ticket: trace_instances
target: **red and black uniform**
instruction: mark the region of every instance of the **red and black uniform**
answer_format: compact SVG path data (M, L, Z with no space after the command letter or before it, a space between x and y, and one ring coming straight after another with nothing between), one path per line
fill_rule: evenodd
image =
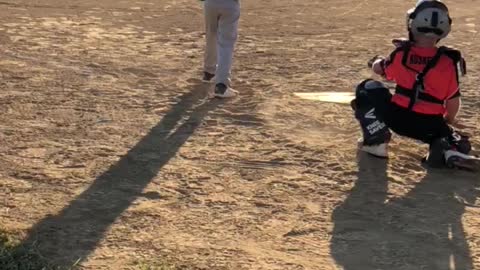
M386 79L396 82L396 90L385 112L384 119L388 127L396 133L429 143L436 139L451 136L452 131L444 119L446 112L446 101L460 96L457 64L461 58L460 52L445 47L437 48L424 48L411 45L405 45L396 49L384 63L384 70Z

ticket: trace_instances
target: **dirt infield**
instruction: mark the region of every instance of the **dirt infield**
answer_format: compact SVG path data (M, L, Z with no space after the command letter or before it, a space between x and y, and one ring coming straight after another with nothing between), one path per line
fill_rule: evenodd
M140 265L174 265L179 269L248 269L443 270L480 270L480 176L474 173L443 170L426 170L419 162L427 147L395 136L388 163L356 153L356 142L360 133L349 106L304 100L294 96L295 92L353 91L354 84L371 75L365 63L374 54L387 54L392 50L391 39L404 36L405 12L415 1L358 0L244 0L232 82L241 95L230 101L211 100L206 97L211 85L200 82L204 42L202 5L195 0L29 0L1 0L0 8L0 230L19 239L19 246L33 244L45 260L67 269L76 262L79 269L139 269ZM464 102L460 119L466 126L475 147L480 149L480 100L479 88L480 54L479 23L480 5L474 0L449 1L454 19L453 32L445 43L463 50L470 70L462 85Z

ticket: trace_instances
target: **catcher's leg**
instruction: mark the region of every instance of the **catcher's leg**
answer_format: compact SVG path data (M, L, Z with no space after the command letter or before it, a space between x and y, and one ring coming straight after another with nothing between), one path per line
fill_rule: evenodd
M382 118L382 114L387 106L389 91L382 83L372 80L366 80L357 86L356 97L351 103L352 108L355 113L355 118L358 120L362 130L363 137L360 143L360 149L363 151L375 156L384 158L388 157L388 143L391 138L391 133Z

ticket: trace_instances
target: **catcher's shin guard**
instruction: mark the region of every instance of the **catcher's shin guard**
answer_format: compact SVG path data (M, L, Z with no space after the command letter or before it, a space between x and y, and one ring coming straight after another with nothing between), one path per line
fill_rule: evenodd
M382 114L384 111L391 97L389 90L380 82L372 80L365 80L357 86L356 93L356 98L352 101L351 106L355 113L355 117L359 122L362 129L363 137L363 145L369 146L372 145L377 145L390 142L391 133L383 120Z

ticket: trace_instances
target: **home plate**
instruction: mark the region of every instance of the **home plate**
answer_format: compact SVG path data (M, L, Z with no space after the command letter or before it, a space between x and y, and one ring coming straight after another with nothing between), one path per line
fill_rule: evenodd
M353 92L319 92L301 93L298 92L293 94L303 99L310 100L318 101L335 103L348 104L355 98L355 96Z

